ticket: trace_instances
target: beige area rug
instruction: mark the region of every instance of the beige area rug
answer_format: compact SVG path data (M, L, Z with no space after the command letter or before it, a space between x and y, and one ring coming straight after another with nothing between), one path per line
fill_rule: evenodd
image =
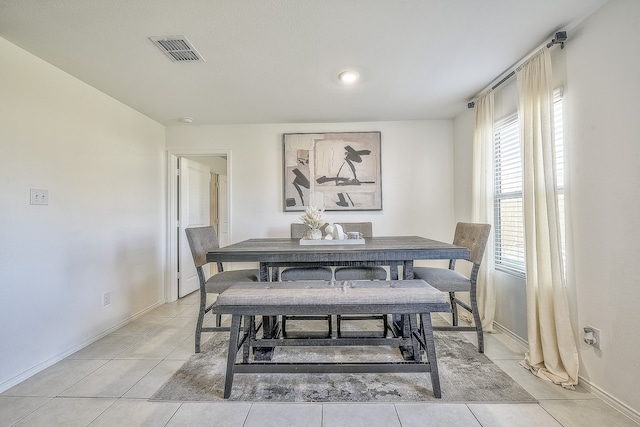
M230 401L273 402L416 402L425 401L440 402L490 402L509 403L538 402L533 397L484 355L477 352L476 348L460 334L455 332L435 332L435 338L442 394L441 400L433 396L429 373L371 374L235 374ZM228 344L228 333L217 333L203 345L201 353L193 356L150 398L155 401L224 401L223 394ZM377 346L373 347L279 347L275 349L274 361L287 362L348 361L372 361L371 355L375 355L375 361L402 360L398 348Z

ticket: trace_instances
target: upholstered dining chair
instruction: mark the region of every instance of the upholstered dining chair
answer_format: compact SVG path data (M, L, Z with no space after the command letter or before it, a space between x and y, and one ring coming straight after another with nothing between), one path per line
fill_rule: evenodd
M320 266L311 266L309 267L288 267L283 269L280 273L280 280L285 281L310 280L318 280L331 281L333 278L333 272L330 267ZM327 320L327 329L326 336L332 336L332 317L328 315L326 316L315 316L311 315L305 316L298 315L294 316L283 315L281 319L281 325L283 337L287 337L287 320ZM290 230L291 238L300 239L304 237L309 228L306 224L298 223L291 223Z
M207 305L207 294L219 294L230 287L233 283L240 282L254 282L258 281L259 275L259 269L251 269L224 271L221 263L217 263L217 272L206 279L203 267L207 264L206 257L207 252L218 248L219 244L217 234L212 226L186 228L185 231L199 279L200 285L200 304L195 336L195 354L200 352L201 332L212 332L229 331L230 327L221 327L221 316L216 314L216 320L215 327L204 327L204 318L206 313L211 311L212 304Z
M387 272L383 267L377 266L349 266L347 267L336 267L334 274L336 280L387 280ZM373 237L372 222L357 222L355 223L340 223L345 233L350 232L359 232L363 238Z
M486 224L467 223L459 222L456 227L453 244L459 246L467 247L471 253L468 261L472 264L469 278L456 270L456 259L450 260L448 269L431 267L414 267L414 278L423 280L440 291L449 293L449 297L452 308L452 326L434 326L433 330L477 331L478 351L484 353L484 343L482 325L479 314L477 302L477 277L492 225ZM458 321L458 305L472 314L475 326L459 326ZM456 296L456 292L469 292L470 305L460 300Z
M387 272L382 266L346 266L344 267L336 267L334 272L335 280L341 281L358 280L387 280ZM383 324L382 329L382 336L385 336L388 326L387 314L379 315L349 315L351 316L337 315L336 318L337 333L340 338L345 335L342 321L363 320L371 320L375 319L382 320ZM356 222L354 223L340 223L345 233L350 232L359 232L362 238L373 237L372 222Z
M310 267L288 267L283 269L280 273L280 279L283 281L310 280L321 280L330 281L333 277L333 272L330 267L316 266L312 266ZM291 223L290 230L290 237L296 239L300 239L304 237L309 228L307 225L300 223Z

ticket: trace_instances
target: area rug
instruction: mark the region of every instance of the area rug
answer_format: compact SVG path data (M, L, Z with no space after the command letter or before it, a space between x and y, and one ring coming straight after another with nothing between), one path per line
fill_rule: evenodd
M232 391L229 401L274 402L422 402L426 401L514 403L537 402L533 397L483 354L478 353L476 348L458 332L434 332L442 393L442 399L436 399L433 395L429 373L371 374L235 374ZM201 353L193 355L149 400L157 401L224 401L223 396L228 340L224 333L217 333L202 346ZM320 361L371 361L374 354L376 361L401 360L398 348L376 346L372 347L277 347L273 361L315 362Z

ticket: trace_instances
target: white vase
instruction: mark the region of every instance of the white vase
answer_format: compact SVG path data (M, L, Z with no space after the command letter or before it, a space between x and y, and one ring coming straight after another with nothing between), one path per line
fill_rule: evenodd
M322 231L319 229L310 229L307 234L307 239L312 240L321 240L322 238Z

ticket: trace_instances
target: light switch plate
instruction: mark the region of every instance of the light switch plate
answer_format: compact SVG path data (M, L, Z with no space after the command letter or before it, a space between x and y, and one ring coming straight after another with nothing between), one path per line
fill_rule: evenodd
M44 189L40 189L30 188L30 205L49 205L49 194L48 190Z

